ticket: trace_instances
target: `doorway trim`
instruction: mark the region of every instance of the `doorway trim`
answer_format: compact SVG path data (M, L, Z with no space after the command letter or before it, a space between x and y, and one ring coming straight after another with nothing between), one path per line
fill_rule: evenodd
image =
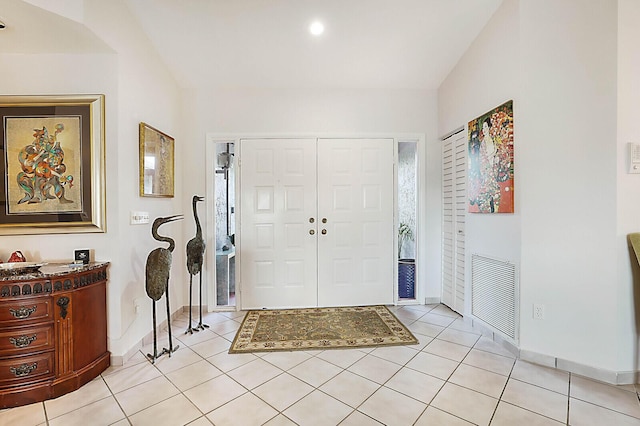
M426 251L425 231L427 221L426 214L426 137L424 133L325 133L321 132L295 133L215 133L207 132L205 142L205 205L206 209L204 225L207 249L205 255L205 284L207 311L237 311L242 304L242 275L236 274L236 305L218 307L216 303L216 265L215 251L216 243L215 226L208 225L215 222L215 167L216 143L233 143L239 146L240 139L303 138L353 139L380 138L393 139L394 147L394 196L394 223L398 224L397 172L398 159L397 152L398 142L417 142L417 163L418 185L416 255L416 279L415 300L398 300L397 269L397 261L394 261L394 304L399 305L422 304L426 277L426 266L428 262L423 255ZM241 238L236 234L236 270L241 271L242 253L240 242ZM236 173L234 184L236 188L236 206L240 205L241 192L239 179L240 173ZM237 233L242 229L239 221L236 225ZM236 160L241 167L241 152ZM394 247L397 247L397 231L394 238Z

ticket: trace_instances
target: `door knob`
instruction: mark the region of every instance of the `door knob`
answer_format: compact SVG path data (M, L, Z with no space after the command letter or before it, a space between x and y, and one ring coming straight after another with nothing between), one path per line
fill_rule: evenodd
M314 223L315 221L316 220L312 217L310 218L309 219L309 223Z
M326 229L322 229L321 233L324 235L328 234L327 233L327 230Z
M316 230L313 229L309 230L309 234L312 235L316 234L315 233L315 231Z
M327 218L322 218L322 223L327 223Z

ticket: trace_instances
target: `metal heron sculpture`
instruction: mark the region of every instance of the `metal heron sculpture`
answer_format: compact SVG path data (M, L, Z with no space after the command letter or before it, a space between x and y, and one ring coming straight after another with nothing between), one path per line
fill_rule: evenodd
M145 275L146 281L146 291L148 296L152 299L153 315L153 327L154 349L153 354L146 354L153 364L157 358L167 353L170 355L180 346L173 347L171 329L169 299L169 278L172 259L172 253L175 247L175 241L168 237L162 236L158 234L158 228L163 224L182 219L183 215L174 215L172 216L155 218L152 227L152 235L155 240L169 243L168 248L159 247L150 252L147 258ZM169 348L163 348L162 352L158 354L157 347L156 324L156 302L161 298L163 294L166 294L167 324L168 328Z
M187 268L190 275L189 292L189 324L185 334L190 333L191 335L195 331L203 330L210 327L202 322L202 273L203 257L206 245L202 236L202 230L199 218L197 212L197 203L203 201L205 198L195 195L192 198L193 213L196 226L196 233L195 237L188 241L186 248L187 260ZM193 276L199 273L199 323L194 329L192 326L192 284Z

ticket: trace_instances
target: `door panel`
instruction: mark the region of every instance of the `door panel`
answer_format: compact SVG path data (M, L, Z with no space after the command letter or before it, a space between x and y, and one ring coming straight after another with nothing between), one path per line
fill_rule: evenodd
M443 208L442 225L442 303L452 308L454 302L454 235L455 231L453 205L454 205L454 181L455 177L454 158L454 141L455 135L443 141L442 164L442 204Z
M394 301L393 286L394 233L393 224L393 139L318 139L318 211L320 220L318 242L318 306L333 306L390 304Z
M466 142L463 132L452 136L443 142L442 165L442 192L443 196L442 239L442 302L458 313L463 314L465 299L465 244L466 192Z
M316 139L248 139L240 141L241 162L240 177L242 191L241 202L241 227L240 241L241 257L242 309L317 306L317 281L316 208ZM310 217L314 219L314 223L309 222ZM314 231L314 235L309 234L310 229Z
M456 265L456 271L455 300L453 309L460 314L464 314L465 296L465 234L467 203L466 185L467 173L467 140L462 136L455 141L455 158L456 180L456 235L455 239Z

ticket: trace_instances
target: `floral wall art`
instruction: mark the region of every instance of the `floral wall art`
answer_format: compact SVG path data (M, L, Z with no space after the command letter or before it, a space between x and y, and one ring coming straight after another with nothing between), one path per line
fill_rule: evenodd
M468 211L472 213L514 213L514 177L513 166L514 162L513 137L513 101L511 100L467 123L468 125L468 194L469 200Z

